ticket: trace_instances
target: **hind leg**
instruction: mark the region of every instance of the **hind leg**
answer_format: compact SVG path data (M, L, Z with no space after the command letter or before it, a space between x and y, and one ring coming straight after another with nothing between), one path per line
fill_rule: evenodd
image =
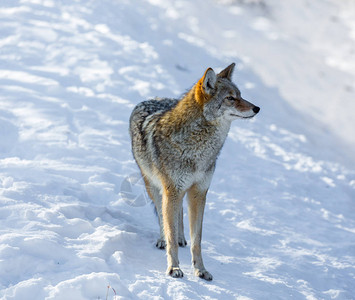
M162 210L162 197L158 188L154 187L153 188L153 193L152 193L154 198L153 199L158 216L160 231L160 237L157 241L156 243L156 247L160 249L165 249L166 245L166 243L164 233L163 219Z
M158 215L160 228L160 238L157 240L156 247L160 249L165 249L166 247L166 242L164 232L163 220L162 209L162 197L160 194L158 189L153 188L157 190L153 193L157 195L156 196L154 201ZM183 209L182 206L179 214L178 233L178 245L181 247L185 247L187 244L184 234L183 215Z
M147 191L149 196L154 203L158 217L160 230L160 237L157 241L156 243L156 247L160 249L165 249L166 245L165 239L164 236L163 219L162 214L162 197L158 188L153 185L143 173L142 173L146 188Z
M164 233L163 221L162 210L162 206L161 197L159 193L159 199L160 201L158 202L159 208L158 208L157 204L156 207L159 219L160 231L160 238L157 240L156 247L160 249L165 249L166 247L166 243ZM184 235L183 214L183 210L182 207L179 216L178 243L180 247L185 247L187 244L187 242Z
M181 209L179 215L178 233L178 243L180 247L185 247L187 244L184 234L183 216L183 208L181 205Z
M154 198L154 202L157 212L159 221L160 231L160 238L157 240L156 247L160 249L165 249L166 247L166 242L164 234L163 218L162 211L162 197L160 194L159 190L155 187L152 188L152 193ZM183 209L182 206L179 214L178 235L178 243L180 247L185 247L187 244L184 234L183 215Z
M157 241L156 243L156 247L160 249L165 249L166 247L166 243L164 233L163 219L162 210L162 196L160 193L159 189L149 182L148 178L145 176L143 176L146 187L146 189L150 198L151 198L155 205L156 211L158 215L159 224L160 230L160 237ZM187 244L184 234L183 215L183 209L182 206L179 214L178 235L178 243L180 247L185 247Z

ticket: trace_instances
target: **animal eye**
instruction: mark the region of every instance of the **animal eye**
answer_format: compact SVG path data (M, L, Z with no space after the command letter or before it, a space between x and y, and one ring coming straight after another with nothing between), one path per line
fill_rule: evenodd
M226 99L232 101L234 101L236 99L232 96L227 96Z

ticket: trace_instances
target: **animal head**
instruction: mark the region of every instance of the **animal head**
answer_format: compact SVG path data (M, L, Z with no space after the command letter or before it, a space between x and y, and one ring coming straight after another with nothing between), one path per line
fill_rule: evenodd
M259 112L260 108L242 98L240 91L237 87L231 80L235 64L233 63L216 75L212 68L208 68L205 72L203 76L196 85L195 92L195 98L198 103L203 109L204 117L209 121L215 120L220 118L232 121L238 118L251 118Z

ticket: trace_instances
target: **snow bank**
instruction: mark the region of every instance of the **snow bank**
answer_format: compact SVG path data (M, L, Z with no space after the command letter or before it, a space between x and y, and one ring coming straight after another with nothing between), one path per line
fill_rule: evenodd
M348 136L353 124L350 100L353 69L344 63L336 43L344 43L345 34L337 36L338 29L317 39L311 36L318 34L317 29L305 31L291 23L297 16L308 22L329 12L336 2L317 2L305 10L298 1L287 7L280 1L271 1L265 6L234 3L230 6L212 1L146 1L134 4L129 1L77 1L24 0L1 2L0 79L0 298L5 299L263 299L271 296L282 299L352 299L354 292L355 190L355 172L351 168L353 161L336 140ZM138 171L131 154L128 133L128 117L134 105L144 99L156 96L178 97L199 78L207 67L221 68L233 61L237 63L235 78L245 97L262 108L258 117L250 122L236 121L220 157L208 198L204 221L203 250L205 265L215 278L211 283L195 278L191 269L189 248L180 248L180 260L185 277L178 281L165 275L166 261L164 252L154 248L159 229L153 210L146 197L141 181L128 181ZM339 26L354 26L345 1L334 12ZM332 132L324 131L323 124L334 124L333 107L342 114L341 130L333 127ZM342 93L321 105L333 89L328 87L341 86ZM124 191L137 196L133 203L122 197ZM324 59L329 54L333 59L325 66ZM324 36L330 37L323 48ZM352 143L353 134L346 142Z

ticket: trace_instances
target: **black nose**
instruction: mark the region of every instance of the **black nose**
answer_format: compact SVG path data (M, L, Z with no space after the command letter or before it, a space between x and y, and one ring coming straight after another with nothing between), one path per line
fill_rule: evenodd
M256 114L260 111L260 107L255 106L253 109L252 109L255 114Z

